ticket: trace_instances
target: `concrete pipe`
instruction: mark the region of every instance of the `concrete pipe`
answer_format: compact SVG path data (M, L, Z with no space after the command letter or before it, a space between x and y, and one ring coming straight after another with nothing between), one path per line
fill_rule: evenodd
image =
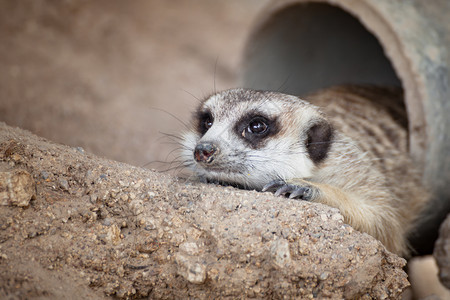
M379 0L272 0L259 17L248 40L243 59L242 82L245 87L281 91L292 94L300 95L337 84L369 84L402 86L404 93L404 103L408 118L410 152L414 160L423 169L424 181L433 193L434 201L432 210L440 214L430 228L423 229L431 239L435 239L437 223L450 209L450 92L449 88L450 44L450 2L446 0L420 1L408 0L401 1Z

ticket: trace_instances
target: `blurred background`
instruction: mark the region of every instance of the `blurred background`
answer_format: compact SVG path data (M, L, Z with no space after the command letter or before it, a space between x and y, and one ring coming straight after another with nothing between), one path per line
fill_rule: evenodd
M93 1L85 0L0 0L0 121L25 129L56 142L84 148L88 152L138 166L142 166L152 161L165 160L167 155L175 146L167 143L160 132L176 134L184 129L184 125L164 111L170 112L185 123L189 122L191 113L200 99L212 93L215 85L217 90L236 86L240 59L248 32L258 13L268 1L254 0L209 1L205 0L136 0L132 1L106 0ZM148 168L165 169L161 164L148 164Z

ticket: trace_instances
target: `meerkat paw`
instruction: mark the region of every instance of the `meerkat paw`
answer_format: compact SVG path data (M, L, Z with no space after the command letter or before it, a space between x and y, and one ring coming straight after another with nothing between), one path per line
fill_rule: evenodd
M300 184L295 183L295 184L286 183L285 181L281 180L275 180L270 182L264 186L262 190L263 192L268 191L273 191L276 197L282 195L291 199L299 199L307 201L313 200L314 191L314 187L304 182Z

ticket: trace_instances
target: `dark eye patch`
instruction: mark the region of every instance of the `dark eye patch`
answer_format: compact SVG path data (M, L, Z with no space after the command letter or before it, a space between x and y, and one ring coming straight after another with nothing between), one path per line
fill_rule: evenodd
M199 113L198 111L196 118L197 122L196 126L197 128L197 132L198 132L202 135L204 135L213 124L214 120L214 119L212 115L209 111L200 111Z
M252 112L245 115L236 123L235 130L236 134L250 145L254 149L258 148L262 146L264 141L269 137L279 132L279 128L278 123L276 118L269 118L257 112Z

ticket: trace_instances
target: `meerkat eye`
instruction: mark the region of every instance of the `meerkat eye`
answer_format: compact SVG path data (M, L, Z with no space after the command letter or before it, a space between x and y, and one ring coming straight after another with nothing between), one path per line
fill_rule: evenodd
M204 134L212 127L213 123L213 119L212 115L208 112L203 112L205 113L201 113L198 120L198 131L202 134Z
M253 148L256 149L262 146L268 138L278 133L279 131L279 122L277 117L266 117L261 114L257 112L253 112L243 116L236 124L235 127L235 133L239 136Z
M268 129L268 125L266 123L262 118L258 117L250 121L249 126L248 124L247 131L250 133L257 134L261 134L265 133Z
M204 127L207 129L209 129L212 125L213 124L212 119L208 116L204 121Z

